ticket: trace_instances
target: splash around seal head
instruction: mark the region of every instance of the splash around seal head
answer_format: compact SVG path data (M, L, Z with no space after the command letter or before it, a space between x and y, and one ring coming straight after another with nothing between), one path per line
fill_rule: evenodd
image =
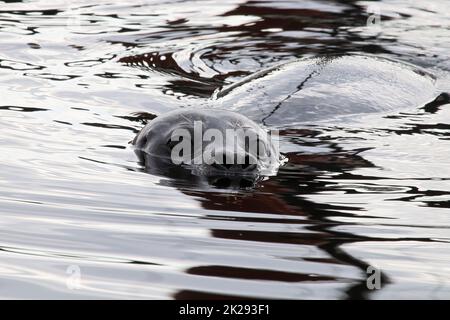
M246 177L252 179L257 177L275 175L283 160L278 149L278 138L276 132L267 132L257 124L243 115L231 111L212 109L180 109L157 117L145 126L137 135L132 143L135 147L135 152L147 171L158 173L177 172L179 177L181 171L195 176L212 177Z

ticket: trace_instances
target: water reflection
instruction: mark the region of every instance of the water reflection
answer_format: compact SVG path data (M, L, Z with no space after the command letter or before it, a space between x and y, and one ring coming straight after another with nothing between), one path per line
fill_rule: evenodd
M308 146L319 145L323 148L325 144L331 151L324 154L316 154L288 153L289 163L281 169L277 178L259 182L257 189L250 193L238 194L229 194L211 191L203 192L197 190L179 189L184 193L194 197L208 210L221 210L259 213L258 217L234 217L205 215L202 219L223 219L235 222L240 221L247 223L268 224L278 223L293 229L288 232L258 231L219 229L211 229L211 236L218 238L232 240L317 247L328 254L327 264L345 264L361 269L361 275L365 274L369 264L347 253L340 248L342 244L361 241L377 241L381 239L358 237L348 233L333 231L331 227L338 225L328 218L335 216L352 216L351 212L343 214L342 210L359 210L360 208L331 205L321 205L302 198L301 194L313 194L326 190L330 190L330 186L316 180L325 173L352 171L359 167L370 167L374 165L357 154L363 150L354 150L346 153L335 143L319 139L314 142L310 142ZM186 273L212 277L223 277L237 279L260 280L298 283L316 281L321 283L328 281L350 283L344 293L344 297L356 299L368 298L369 291L366 285L366 280L363 276L360 281L320 274L320 268L314 274L303 274L300 269L296 272L281 272L269 270L210 265L189 268ZM302 139L319 136L319 131L310 130L291 130L281 131L281 136L303 147ZM210 296L205 292L196 292L182 291L175 294L176 298L188 299L197 297L214 298L215 294ZM388 284L388 278L382 274L383 283ZM301 226L306 232L297 231L295 226ZM271 218L264 218L264 214L269 214ZM302 260L309 260L306 256ZM325 263L323 258L320 263ZM280 219L275 217L281 215Z

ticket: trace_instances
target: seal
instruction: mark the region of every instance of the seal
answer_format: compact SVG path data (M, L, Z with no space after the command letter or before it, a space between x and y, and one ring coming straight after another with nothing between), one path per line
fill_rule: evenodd
M266 176L275 175L283 159L278 150L275 137L267 132L252 120L240 114L227 110L193 109L187 108L169 112L157 117L145 126L137 135L132 143L135 147L135 151L142 164L154 172L175 171L177 166L182 168L197 176L226 176L253 177L261 175Z
M249 176L274 175L284 160L261 126L286 128L325 121L341 122L349 119L353 120L356 115L372 113L387 113L404 109L421 107L428 112L434 112L442 105L450 102L450 96L446 93L438 94L435 84L436 77L422 68L410 64L385 58L365 55L341 55L309 58L296 60L263 70L247 77L233 84L216 90L207 104L208 108L184 109L173 111L158 117L142 129L133 141L137 155L146 168L176 172L182 167L197 176ZM229 130L246 129L254 135L253 143L247 141L245 135L238 136L233 148L222 145L212 148L212 139L202 140L198 143L193 143L192 137L184 140L185 148L182 161L174 161L174 150L178 151L173 134L181 129L195 136L195 122L200 122L203 126L200 132L214 130L223 135ZM258 148L247 149L248 144L258 145ZM236 163L232 160L238 158L245 159L240 163Z

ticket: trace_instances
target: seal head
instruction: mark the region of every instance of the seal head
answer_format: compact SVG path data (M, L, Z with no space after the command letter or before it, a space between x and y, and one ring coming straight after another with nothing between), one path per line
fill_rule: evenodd
M253 121L242 115L231 111L212 109L180 109L160 116L148 123L137 135L133 142L136 153L146 169L155 172L184 170L196 176L249 177L275 175L282 161L278 148L276 135L267 132Z

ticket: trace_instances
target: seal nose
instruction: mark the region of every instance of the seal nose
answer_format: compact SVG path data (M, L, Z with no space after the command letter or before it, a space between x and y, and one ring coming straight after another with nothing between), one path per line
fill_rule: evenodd
M231 170L236 171L254 171L257 167L257 162L255 158L247 152L241 152L243 153L235 152L231 152L224 150L223 151L217 152L212 162L211 166L217 169L231 171Z
M250 188L253 186L255 181L250 179L237 179L233 180L232 178L228 177L221 177L217 178L213 178L210 182L211 184L212 185L219 188L233 188L245 189Z

